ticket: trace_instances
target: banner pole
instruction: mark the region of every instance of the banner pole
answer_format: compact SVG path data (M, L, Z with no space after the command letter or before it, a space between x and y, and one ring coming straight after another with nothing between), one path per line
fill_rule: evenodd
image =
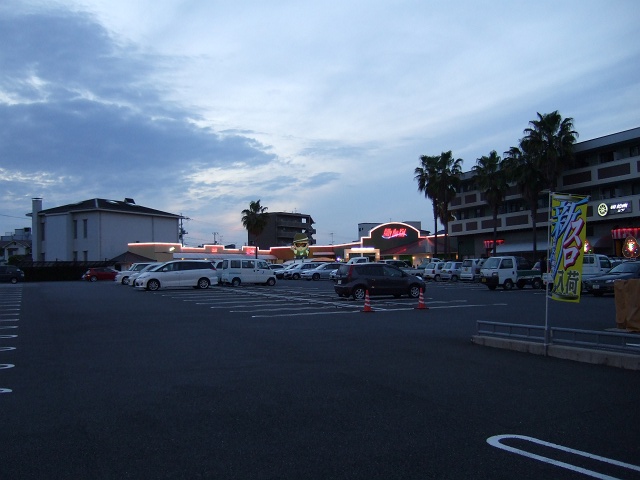
M545 258L546 264L544 269L547 280L545 284L545 316L544 339L544 346L545 356L548 356L549 340L549 323L548 319L549 313L549 280L550 276L549 269L549 261L551 237L550 235L551 227L552 192L549 189L548 202L548 214L547 237L547 254ZM541 269L542 271L542 264Z

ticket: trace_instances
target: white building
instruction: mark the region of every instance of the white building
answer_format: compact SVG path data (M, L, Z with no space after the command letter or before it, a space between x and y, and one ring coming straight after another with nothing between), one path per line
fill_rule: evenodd
M127 251L129 243L140 242L178 242L180 215L168 213L138 205L130 198L120 201L101 199L93 199L49 209L42 209L42 198L33 198L32 203L32 257L34 261L100 261L109 260Z

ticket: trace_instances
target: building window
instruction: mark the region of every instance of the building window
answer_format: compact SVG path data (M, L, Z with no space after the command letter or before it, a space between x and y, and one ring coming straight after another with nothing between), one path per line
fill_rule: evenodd
M78 253L77 251L73 251L73 260L75 263L78 259Z
M87 219L83 219L83 237L86 238L88 237L88 221Z
M83 261L86 262L88 261L88 252L89 251L85 250L83 252Z
M599 159L600 163L606 163L614 161L614 153L611 151L607 152L603 152L599 154Z
M78 238L78 225L77 220L73 220L73 238L76 239Z

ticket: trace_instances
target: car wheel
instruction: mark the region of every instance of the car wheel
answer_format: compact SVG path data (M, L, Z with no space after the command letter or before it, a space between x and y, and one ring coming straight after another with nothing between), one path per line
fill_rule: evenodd
M151 291L157 291L160 287L160 283L158 280L152 279L147 282L147 289Z
M91 276L90 279L91 282L95 282L97 281L97 277L95 276Z
M419 297L420 295L421 287L417 285L411 285L409 289L409 296L414 299Z
M352 291L352 295L355 301L356 300L362 300L365 298L366 294L366 289L363 287L357 287Z
M232 286L236 287L240 285L241 284L241 280L237 277L233 279L231 283L232 285Z
M510 290L513 288L513 284L512 280L508 279L504 281L503 288L506 290Z
M202 278L198 280L197 287L200 289L208 289L210 285L210 280L207 278Z
M270 286L274 286L276 283L276 279L272 277L267 280L266 285Z
M121 281L121 284L124 285L128 285L129 283L129 277L123 277Z
M18 280L16 277L14 277L10 279L10 283L15 284L19 281Z
M293 281L294 280L296 280L300 279L300 274L296 273L295 272L292 276Z
M320 279L320 274L318 273L314 273L312 277L312 280L316 281Z
M532 287L535 289L541 289L543 286L542 280L537 278L532 281Z
M451 280L453 282L457 282L458 280L458 276L456 275L452 275Z
M434 281L439 282L441 279L440 275L438 274L437 273L434 277Z

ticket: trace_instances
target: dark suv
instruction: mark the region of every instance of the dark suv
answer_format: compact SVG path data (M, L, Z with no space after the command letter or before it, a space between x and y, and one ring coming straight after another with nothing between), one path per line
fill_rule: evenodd
M364 263L362 264L344 264L339 267L336 276L334 287L337 294L342 297L351 296L355 299L364 299L367 290L370 295L392 295L396 297L403 295L408 295L412 298L419 298L420 290L425 288L425 283L423 279L406 273L394 266L382 263Z
M24 280L24 272L16 266L10 265L0 266L0 281L8 281L14 284L18 282Z

